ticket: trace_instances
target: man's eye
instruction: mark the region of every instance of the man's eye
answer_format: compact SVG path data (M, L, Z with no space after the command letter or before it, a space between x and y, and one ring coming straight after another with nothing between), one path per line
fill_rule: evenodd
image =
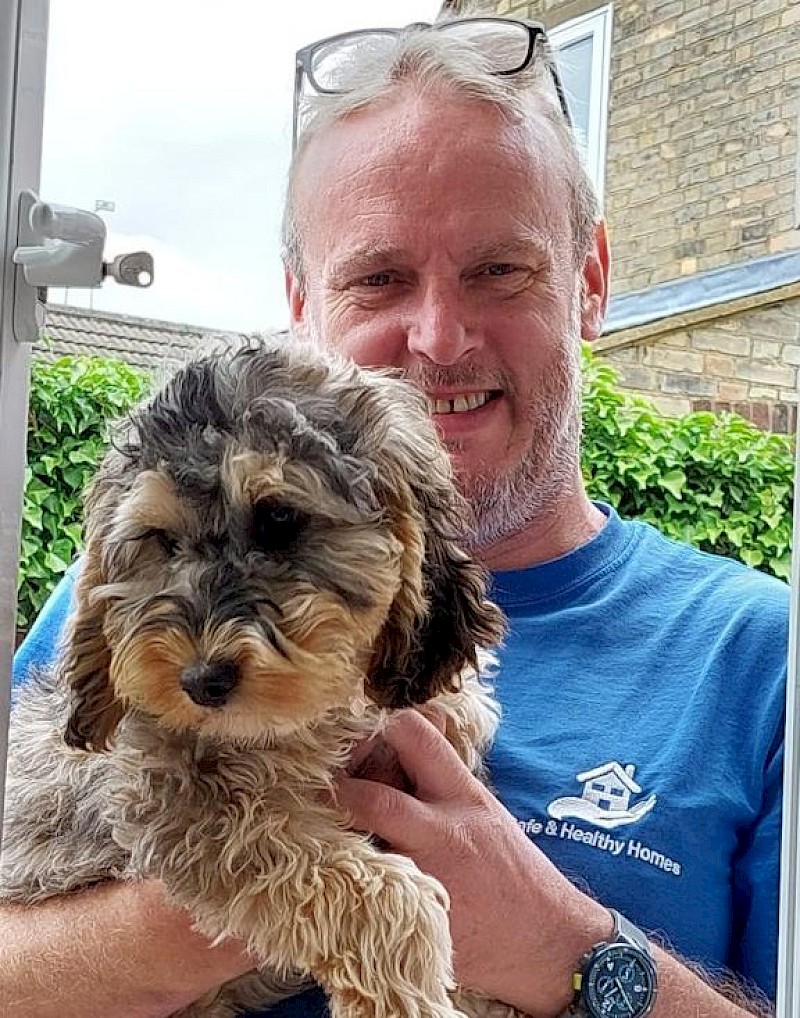
M305 514L292 506L263 499L253 507L252 534L253 545L260 551L266 553L290 550L300 535L306 520Z
M496 263L488 266L484 269L484 274L491 276L503 276L508 275L514 272L517 267L509 263Z
M362 278L362 284L368 287L374 288L378 288L386 286L393 282L394 278L390 272L374 272Z

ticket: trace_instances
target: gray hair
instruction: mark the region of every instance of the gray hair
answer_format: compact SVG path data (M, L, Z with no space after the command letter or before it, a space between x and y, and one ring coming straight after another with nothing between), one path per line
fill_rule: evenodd
M297 211L297 182L305 153L314 139L324 134L327 129L358 111L387 104L408 89L420 94L450 94L459 101L489 103L511 123L522 124L536 116L543 117L554 133L561 150L565 175L570 193L575 261L581 265L592 244L595 227L601 216L598 198L587 172L574 135L561 110L552 80L553 54L539 41L537 54L524 71L502 77L494 73L499 39L483 32L479 42L424 28L411 28L398 35L391 53L370 44L367 36L359 47L357 57L341 69L342 94L319 94L312 92L302 96L298 127L298 142L290 165L282 228L282 258L301 286L305 286L303 236Z

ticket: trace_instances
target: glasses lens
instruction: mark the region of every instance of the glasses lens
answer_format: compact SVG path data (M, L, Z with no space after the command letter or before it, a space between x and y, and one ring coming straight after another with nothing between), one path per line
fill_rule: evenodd
M354 68L358 68L359 79L368 76L370 67L380 68L384 66L390 53L396 44L396 32L376 30L367 32L357 32L324 42L314 48L310 56L309 75L311 84L318 92L341 93L349 91L352 87Z
M454 37L460 38L481 50L489 61L492 73L507 74L517 72L526 66L531 56L531 35L525 25L515 21L491 18L475 18L458 21L441 23L438 27Z

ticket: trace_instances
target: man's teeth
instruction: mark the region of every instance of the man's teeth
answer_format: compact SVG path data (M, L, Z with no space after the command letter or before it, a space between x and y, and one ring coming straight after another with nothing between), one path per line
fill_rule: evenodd
M488 402L490 396L489 392L458 395L451 399L438 399L434 400L428 399L428 405L429 413L436 414L446 414L459 413L476 409Z

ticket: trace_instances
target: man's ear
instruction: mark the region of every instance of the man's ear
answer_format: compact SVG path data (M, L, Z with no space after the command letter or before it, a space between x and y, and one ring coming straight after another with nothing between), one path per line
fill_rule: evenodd
M596 339L601 335L607 311L609 291L610 255L605 222L601 221L596 225L594 241L585 259L582 271L581 335L583 340L590 341Z
M290 328L293 334L303 337L306 333L305 308L305 296L302 286L293 271L288 266L284 266L285 289L290 315Z

